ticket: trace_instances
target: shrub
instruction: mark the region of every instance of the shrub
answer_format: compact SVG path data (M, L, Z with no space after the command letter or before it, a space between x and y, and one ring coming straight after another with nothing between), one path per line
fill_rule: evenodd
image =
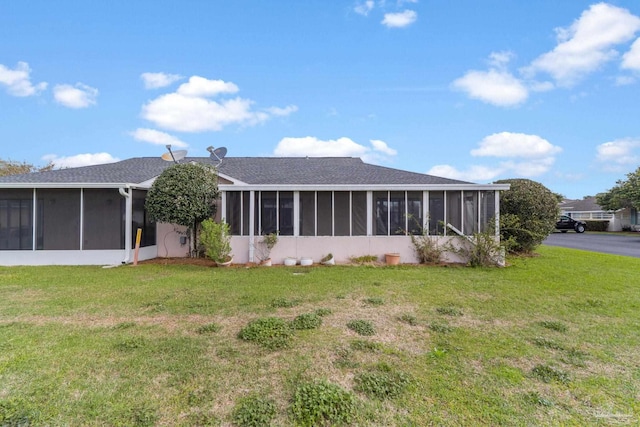
M518 253L530 253L554 230L558 215L558 197L543 185L537 182L526 179L508 179L495 182L512 185L510 189L501 193L500 198L500 225L502 241L508 243L507 250Z
M387 399L396 397L405 391L410 382L409 376L403 372L397 371L385 364L381 364L374 370L357 374L354 379L355 383L355 390L363 393L370 397L381 399Z
M352 320L347 323L347 327L360 335L366 336L370 336L375 334L375 329L372 323L368 321L364 320Z
M460 255L463 259L467 260L467 264L472 267L487 267L504 266L504 255L500 240L495 235L494 227L489 227L485 232L475 233L470 238L460 236L461 244L457 249L450 249Z
M303 330L314 329L318 328L322 323L322 318L315 313L306 313L298 316L291 322L292 329Z
M609 221L587 220L586 223L586 230L591 231L604 232L608 230Z
M363 264L369 264L378 261L378 257L375 255L364 255L355 257L357 256L350 257L350 261L353 263L362 265Z
M276 414L276 406L273 400L269 398L256 395L252 395L240 399L233 409L232 418L233 424L243 427L253 427L270 426Z
M419 263L424 264L436 264L441 262L443 255L448 248L439 244L439 237L427 235L426 230L420 235L409 234Z
M356 401L355 396L351 393L334 384L324 381L314 381L316 382L305 383L298 386L295 391L291 410L294 421L297 425L306 426L331 425L349 424L353 421L356 414Z
M239 336L241 339L254 342L267 349L274 350L287 347L292 336L293 331L288 323L282 319L274 317L256 319L252 321L244 328L240 331Z
M202 231L200 237L202 243L205 249L206 256L218 263L227 262L231 256L231 246L230 242L231 238L229 224L223 221L219 223L211 219L208 219L202 222Z

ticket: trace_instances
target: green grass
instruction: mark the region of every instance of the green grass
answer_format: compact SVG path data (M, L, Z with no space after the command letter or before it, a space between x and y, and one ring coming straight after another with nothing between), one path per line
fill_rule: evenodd
M508 268L337 266L330 268L309 268L301 275L284 268L243 268L215 269L192 266L142 264L137 267L0 267L0 425L102 426L151 425L230 425L240 417L269 418L276 425L290 425L308 414L300 402L310 401L330 412L331 399L354 425L637 425L640 421L640 371L637 363L640 340L640 259L542 246L537 257L510 259ZM259 319L278 318L288 323L300 316L321 310L323 317L318 328L295 330L285 348L269 348L238 338L241 330ZM363 389L384 393L398 378L381 375L378 366L389 366L411 380L391 399L382 400ZM353 320L370 322L376 334L365 339L346 327ZM254 402L254 396L267 399L268 405ZM308 388L319 395L301 395ZM383 301L383 306L362 302ZM308 387L323 384L322 391Z

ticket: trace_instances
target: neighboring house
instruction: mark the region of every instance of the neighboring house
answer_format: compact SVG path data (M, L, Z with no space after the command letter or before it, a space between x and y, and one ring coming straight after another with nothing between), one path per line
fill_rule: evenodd
M467 235L486 230L493 220L496 224L499 211L499 192L509 188L508 184L476 184L367 164L358 158L229 158L218 165L219 187L221 191L217 219L223 218L231 225L234 263L257 261L254 251L260 235L277 231L280 238L271 255L276 263L288 256L320 258L331 251L338 262L360 255L382 255L388 252L400 252L403 262L417 262L410 239L404 232L417 232L421 227L444 240L451 240L454 233L443 225L448 223ZM92 264L97 265L128 263L132 261L136 229L143 229L139 260L163 257L188 256L188 249L183 228L168 224L155 224L147 217L144 207L146 193L157 176L171 164L159 158L133 158L115 163L19 175L0 177L0 265ZM214 164L209 158L188 158L182 161Z
M638 218L637 211L632 208L626 208L615 211L607 211L597 204L595 197L587 197L577 200L564 200L559 206L561 214L567 215L575 219L587 221L608 221L608 231L620 231L627 228L636 228Z

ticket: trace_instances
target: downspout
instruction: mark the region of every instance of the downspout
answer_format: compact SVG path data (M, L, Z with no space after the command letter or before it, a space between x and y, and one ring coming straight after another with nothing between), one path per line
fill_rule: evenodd
M122 187L118 189L121 196L125 197L125 243L125 255L122 264L126 264L130 262L131 245L132 227L132 190L128 187L126 188Z

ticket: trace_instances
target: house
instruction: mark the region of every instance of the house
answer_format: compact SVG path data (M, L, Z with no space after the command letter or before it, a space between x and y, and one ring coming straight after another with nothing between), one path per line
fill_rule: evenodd
M586 221L608 221L607 231L620 231L624 229L635 229L638 223L638 217L636 209L632 208L626 208L615 211L607 211L597 204L595 197L589 196L582 199L574 200L564 200L559 206L561 214L569 216L575 219Z
M508 189L508 184L477 184L368 164L357 158L325 158L229 157L217 165L221 196L216 216L230 223L234 263L256 261L255 247L260 235L278 231L280 238L272 253L273 262L280 262L287 256L312 258L317 261L330 251L339 263L355 256L399 252L404 262L417 262L408 232L418 232L421 227L442 240L451 240L455 229L468 236L498 222L500 191ZM142 157L107 164L0 177L0 265L105 265L132 262L136 230L142 229L141 247L138 256L140 260L162 257L188 256L188 248L183 229L171 224L155 224L147 217L144 206L146 193L160 173L172 164L159 158ZM216 165L214 161L207 157L182 160Z

